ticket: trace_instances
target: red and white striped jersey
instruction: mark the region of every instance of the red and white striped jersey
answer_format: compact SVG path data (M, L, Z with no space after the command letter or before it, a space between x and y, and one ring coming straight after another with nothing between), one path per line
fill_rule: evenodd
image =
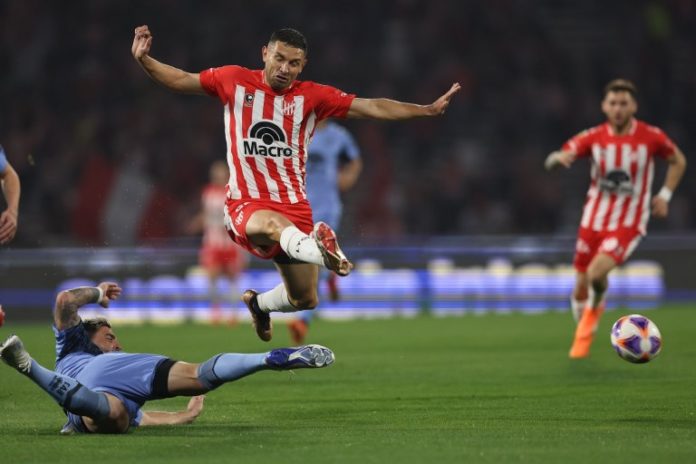
M212 68L200 73L201 86L211 95L218 96L224 105L225 132L228 150L227 159L230 171L228 194L230 199L257 199L289 204L307 201L305 186L307 151L316 123L320 120L330 117L345 117L355 96L332 87L308 81L294 81L288 89L277 92L263 82L263 70L251 70L238 66L226 66L218 68Z
M576 152L578 158L592 156L591 183L588 191L581 221L581 227L597 231L614 231L621 227L634 228L645 235L650 214L651 191L654 173L654 157L667 158L675 152L675 145L661 129L633 119L629 132L624 135L616 135L610 124L606 123L584 131L567 141L563 146L563 150Z
M229 237L224 221L224 207L227 195L225 186L210 184L203 189L202 196L203 222L203 246L220 249L226 249L238 247Z

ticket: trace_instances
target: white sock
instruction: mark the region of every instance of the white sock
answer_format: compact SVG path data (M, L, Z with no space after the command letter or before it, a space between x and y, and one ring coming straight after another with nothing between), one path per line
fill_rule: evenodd
M271 290L257 295L257 302L260 309L265 312L294 312L299 310L290 303L285 285L282 283Z
M587 299L582 300L578 300L571 296L570 299L570 303L573 316L577 323L581 317L585 307L587 304Z
M324 262L323 257L314 239L304 233L294 226L287 226L281 233L280 240L280 245L284 252L292 258L308 263L324 266Z

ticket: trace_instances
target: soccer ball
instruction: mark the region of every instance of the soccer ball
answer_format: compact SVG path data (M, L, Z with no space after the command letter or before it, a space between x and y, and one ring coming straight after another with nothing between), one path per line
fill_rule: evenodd
M610 337L612 345L620 357L632 363L646 363L655 357L660 353L662 346L662 337L656 325L649 319L641 315L634 314L622 317L616 321L612 328Z

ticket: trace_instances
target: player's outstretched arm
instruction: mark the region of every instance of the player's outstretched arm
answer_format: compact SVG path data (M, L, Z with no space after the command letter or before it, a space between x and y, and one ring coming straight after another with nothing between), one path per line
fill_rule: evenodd
M96 303L107 309L109 305L110 301L118 298L123 290L117 284L110 282L102 282L96 287L80 287L63 291L59 293L56 299L56 305L54 315L54 321L55 325L58 330L65 330L75 326L81 322L78 313L79 308L90 303Z
M160 62L149 56L152 43L153 37L147 25L143 25L135 28L133 44L132 45L132 55L140 65L145 72L155 81L173 91L190 94L196 94L205 95L206 93L200 83L199 74L195 73L190 73Z
M20 194L20 181L16 171L8 163L4 172L0 173L0 182L7 205L7 209L0 213L0 244L5 244L14 238L17 229L18 221L18 214Z
M139 426L172 425L188 424L195 421L202 411L205 397L204 395L191 397L186 410L175 412L143 411L143 415Z
M660 191L652 200L652 215L659 218L663 218L667 216L668 212L668 205L674 191L677 187L681 180L685 171L687 163L685 156L678 147L675 147L675 152L666 159L669 164L664 184Z
M569 168L576 159L576 154L571 151L554 151L548 155L544 163L545 169L549 171L559 166L563 166L565 168Z
M358 98L354 99L347 114L347 118L365 118L387 120L399 120L442 115L448 106L452 97L459 91L461 87L459 83L454 83L448 91L434 102L428 105L421 105L401 102L393 100L381 98L372 99Z

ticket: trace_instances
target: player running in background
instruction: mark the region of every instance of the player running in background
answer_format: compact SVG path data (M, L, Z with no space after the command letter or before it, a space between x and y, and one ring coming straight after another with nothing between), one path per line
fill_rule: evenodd
M18 216L20 193L21 190L19 177L8 161L3 147L0 144L0 182L6 203L7 207L0 215L0 244L8 244L15 236L18 224Z
M234 65L208 69L200 73L190 73L162 63L149 56L153 38L147 26L136 27L131 54L152 79L173 91L218 97L224 106L225 135L228 148L225 156L231 171L226 208L226 224L232 239L252 253L264 259L273 259L284 281L273 289L260 294L253 290L247 290L242 297L252 316L257 335L266 342L272 338L272 327L269 313L274 311L289 312L315 308L318 303L318 266L323 266L343 277L351 272L352 265L339 248L334 231L324 222L312 222L312 214L305 189L306 150L317 123L325 118L338 117L396 120L442 115L460 86L457 82L442 96L429 105L418 105L380 98L373 99L357 98L333 87L297 79L307 62L307 42L302 34L292 29L282 29L273 33L261 52L265 68L254 70Z
M335 231L339 229L343 209L341 194L351 189L357 181L362 169L362 161L357 143L347 129L335 123L325 120L317 124L314 135L310 144L306 168L307 176L307 196L312 209L314 222L323 221ZM314 311L302 311L299 318L289 323L289 328L293 344L303 344ZM337 275L333 272L323 269L319 274L327 283L330 299L337 302L340 298Z
M576 282L571 301L572 311L577 323L574 340L569 354L571 358L583 358L589 356L592 340L605 306L605 296L608 286L608 273L629 258L646 232L650 214L661 219L667 216L669 202L686 168L686 160L683 154L662 130L634 118L637 109L636 88L631 81L616 78L606 86L601 107L607 118L606 123L584 131L567 141L560 150L552 153L546 159L545 166L548 170L558 166L569 168L577 158L591 158L591 180L579 228L574 263L577 273ZM669 164L663 186L657 195L651 195L655 158L662 158Z
M287 370L301 368L321 368L334 363L332 351L319 345L277 349L266 353L250 354L226 353L219 354L200 364L176 361L161 355L128 353L122 352L120 343L107 320L100 318L82 321L77 310L87 303L97 303L106 308L111 301L119 297L122 289L115 283L103 282L97 287L81 287L61 292L57 297L54 315L54 331L56 339L56 366L54 371L45 368L32 359L16 334L9 337L0 348L0 355L4 362L28 377L54 399L66 412L68 420L60 433L126 433L130 427L157 425L173 425L193 422L203 407L202 395L224 384L262 370ZM186 410L172 413L140 410L145 402L175 396L193 396Z
M248 261L247 256L239 246L230 239L225 227L223 210L220 205L224 205L227 197L226 186L229 179L229 171L226 163L222 161L215 161L210 168L210 182L203 190L201 198L201 211L194 220L191 228L193 233L203 231L202 246L199 255L200 264L205 270L209 280L209 289L213 324L221 322L223 297L219 294L218 285L218 280L221 275L227 276L231 282L231 296L233 311L236 306L238 296L237 279L246 266ZM233 312L230 323L236 323L236 316Z

